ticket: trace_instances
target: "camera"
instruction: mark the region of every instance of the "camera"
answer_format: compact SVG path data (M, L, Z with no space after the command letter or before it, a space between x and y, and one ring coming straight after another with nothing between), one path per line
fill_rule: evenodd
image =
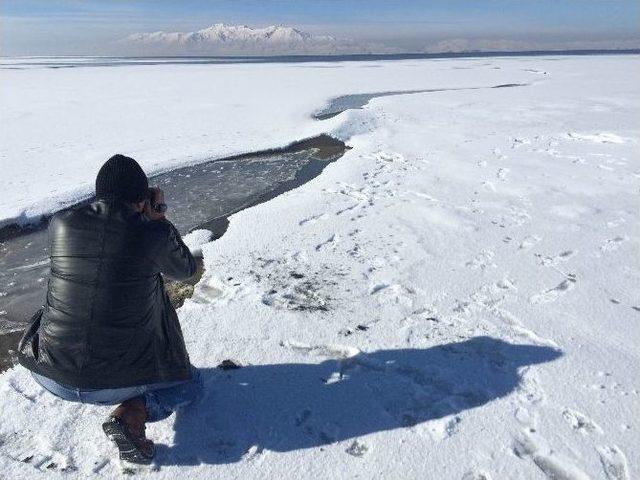
M151 209L158 213L165 213L167 210L167 205L164 203L155 203L155 191L149 187L148 191L147 196Z

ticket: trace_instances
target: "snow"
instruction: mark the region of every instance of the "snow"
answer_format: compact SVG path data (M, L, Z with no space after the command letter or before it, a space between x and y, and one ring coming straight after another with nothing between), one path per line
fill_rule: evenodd
M600 143L625 143L625 140L615 134L611 133L600 133L589 135L570 132L566 135L570 138L595 142Z
M111 101L97 102L103 115L119 116L127 128L93 124L90 149L81 134L64 149L87 152L89 171L70 177L88 180L116 137L151 169L213 155L283 144L321 130L342 138L353 148L312 181L273 200L233 215L224 237L201 246L207 271L178 313L193 363L202 368L207 392L200 404L147 429L159 446L157 464L139 474L153 478L227 478L586 479L628 480L640 477L639 356L638 156L640 97L637 56L597 56L354 63L295 66L117 67L119 83L148 86L131 94L104 87L115 79L109 69L22 72L24 95L38 96L43 78L65 78L56 88L80 86L86 96L97 90ZM121 471L99 426L107 408L62 402L42 391L19 366L0 376L0 467L6 477L115 478ZM474 89L385 96L323 122L308 117L331 97L364 92L486 86L529 82L523 87ZM21 151L38 121L12 104L16 126L2 149ZM59 157L42 174L42 185L57 185L56 172L66 171L62 152L50 148L46 130L34 146ZM67 99L52 96L69 124L79 128L93 113ZM208 123L209 128L235 135L190 144L202 134L201 118L217 104L225 121ZM22 208L16 187L9 185L2 212ZM163 120L172 133L154 132L161 110L177 113ZM123 117L121 107L138 95L148 100ZM215 369L226 358L243 365L238 371ZM180 82L191 101L171 93L167 85ZM136 150L133 138L144 129L148 143ZM176 120L193 111L192 132ZM50 127L69 141L74 136L53 121ZM15 165L10 179L28 179L26 171ZM217 87L202 97L212 81ZM39 157L29 159L34 172Z
M211 241L213 235L211 231L204 229L197 229L190 232L182 238L185 244L189 249L194 257L202 257L202 246L207 243Z
M117 152L137 159L148 173L160 172L174 167L237 154L286 145L296 140L317 135L340 123L338 119L320 124L310 116L333 96L361 92L364 84L368 91L379 91L436 87L470 87L496 85L504 79L499 70L481 68L475 76L457 74L450 65L467 65L475 62L462 60L451 62L355 62L307 64L161 65L102 67L3 69L0 78L0 103L2 110L2 128L0 132L0 164L2 168L4 193L0 201L0 224L34 222L43 214L50 213L91 194L96 173L104 161ZM512 79L527 80L532 76L516 67Z
M175 53L236 54L299 54L322 53L326 54L337 51L338 47L336 40L329 36L313 35L288 26L274 25L262 28L252 28L245 25L230 25L219 23L194 32L166 32L136 33L128 36L121 41L123 45L160 49L166 54L168 50Z
M297 44L317 38L294 28L281 25L274 25L263 28L252 28L245 25L229 25L222 23L217 23L196 32L182 33L155 32L151 33L134 33L125 39L132 42L179 44L183 45L203 43L213 44L222 43L258 44L262 43L283 48L295 48ZM320 40L332 40L331 37L316 37Z

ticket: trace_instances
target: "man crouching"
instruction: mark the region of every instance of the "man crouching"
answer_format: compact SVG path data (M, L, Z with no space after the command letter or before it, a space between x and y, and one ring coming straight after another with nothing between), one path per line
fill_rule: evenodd
M49 226L49 253L51 262L45 306L37 312L20 343L18 353L20 363L31 371L34 379L45 389L64 400L101 405L119 405L102 425L104 431L118 446L120 459L134 463L149 463L154 455L154 443L145 437L145 423L165 419L175 410L192 402L202 390L200 375L190 362L177 316L164 288L163 275L179 280L188 279L195 274L197 264L176 229L165 217L166 206L160 188L149 188L147 176L135 160L116 154L101 167L96 180L96 201L88 205L60 212L53 217Z

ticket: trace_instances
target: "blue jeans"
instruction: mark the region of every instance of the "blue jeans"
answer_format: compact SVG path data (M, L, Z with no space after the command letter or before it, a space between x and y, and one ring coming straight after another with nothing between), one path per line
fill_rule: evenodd
M165 419L178 409L188 405L200 397L203 387L201 373L194 367L192 367L192 379L184 381L164 382L130 387L110 389L81 389L60 384L46 377L32 372L32 376L39 385L54 395L64 400L99 405L115 405L135 397L141 396L145 403L148 423Z

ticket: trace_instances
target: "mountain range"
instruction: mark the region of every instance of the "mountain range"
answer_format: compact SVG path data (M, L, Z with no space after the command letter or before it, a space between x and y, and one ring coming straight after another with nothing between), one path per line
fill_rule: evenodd
M523 41L511 38L454 38L434 39L425 43L422 47L415 46L404 48L379 42L338 39L328 35L315 35L290 26L274 25L262 28L254 28L244 25L234 25L217 23L209 27L192 32L168 32L162 31L132 34L111 44L115 54L144 55L218 55L223 56L236 55L243 56L296 55L364 54L373 53L432 53L490 51L523 51L527 50L598 49L608 48L619 49L629 48L638 49L638 40L611 42L594 41L586 42Z
M315 35L287 26L277 25L260 28L252 28L245 25L231 25L219 23L194 32L167 32L135 33L122 39L121 44L145 54L196 54L219 55L276 55L299 54L331 54L348 52L350 47L348 42L341 42L330 36L324 35Z

